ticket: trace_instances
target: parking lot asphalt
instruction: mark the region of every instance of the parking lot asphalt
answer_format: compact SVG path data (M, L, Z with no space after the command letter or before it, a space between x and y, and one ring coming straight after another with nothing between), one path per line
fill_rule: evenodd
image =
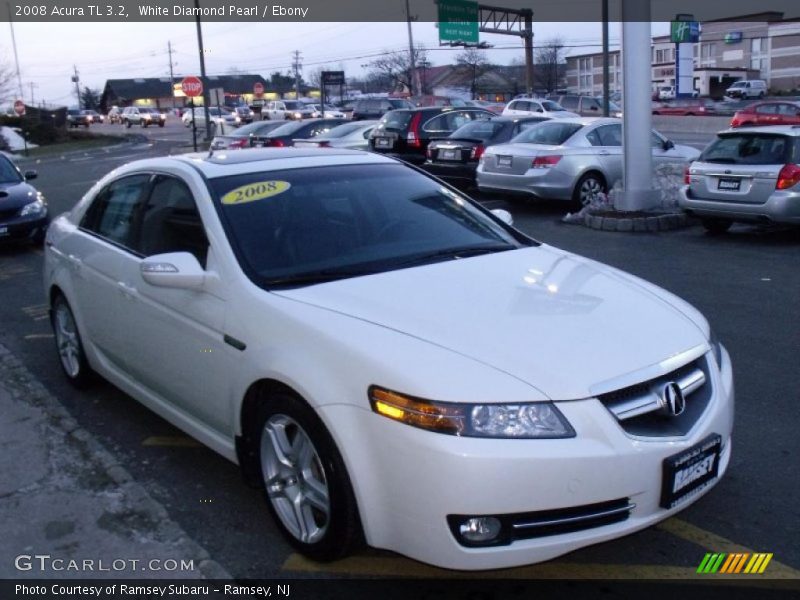
M481 197L486 206L510 209L518 228L539 240L624 269L680 295L704 313L733 358L737 396L737 409L732 462L727 475L714 490L681 514L660 525L621 539L588 548L542 565L495 573L505 577L685 578L692 576L705 553L742 550L774 553L773 563L763 579L782 577L798 580L800 576L800 514L796 466L800 449L797 433L800 378L797 370L800 326L800 280L796 268L800 239L800 230L735 226L727 236L707 236L700 227L659 234L633 234L600 232L560 222L566 207L552 202L509 204L500 196ZM95 437L199 545L235 577L266 577L284 574L305 577L343 576L445 576L445 572L382 551L368 550L351 559L328 565L313 564L294 554L272 525L259 494L242 483L236 467L196 443L112 386L102 383L80 393L67 386L60 372L48 324L41 283L41 250L23 247L0 247L0 340L60 402L81 426ZM171 137L170 126L154 131L148 144L121 146L103 155L75 156L40 161L38 187L48 198L55 214L71 207L99 176L129 159L185 151L185 129Z

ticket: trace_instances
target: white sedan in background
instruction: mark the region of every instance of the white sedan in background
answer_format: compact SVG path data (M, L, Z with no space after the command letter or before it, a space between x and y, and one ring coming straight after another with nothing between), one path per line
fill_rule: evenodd
M70 212L56 218L47 232L44 279L60 361L67 378L76 385L88 384L92 370L233 462L263 489L267 506L291 545L310 558L331 560L352 552L361 540L439 566L456 569L491 569L537 562L639 530L671 516L702 497L722 476L730 461L734 394L730 359L699 312L669 292L623 272L534 240L511 227L507 211L491 211L406 164L359 150L285 148L154 158L119 167L97 183Z
M622 121L614 118L580 117L576 118L552 120L532 126L507 143L488 147L480 160L476 174L478 188L485 191L504 192L557 200L570 200L578 206L587 205L601 193L606 193L622 175L623 158L622 147ZM651 147L655 165L669 162L684 165L697 158L701 152L689 146L677 145L653 129L651 136Z

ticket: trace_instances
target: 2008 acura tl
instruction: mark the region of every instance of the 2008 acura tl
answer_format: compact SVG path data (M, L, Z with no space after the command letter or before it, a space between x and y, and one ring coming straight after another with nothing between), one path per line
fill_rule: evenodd
M94 371L210 447L237 463L264 488L268 507L290 542L308 556L323 560L342 557L362 540L432 564L459 569L483 569L533 563L644 528L677 512L710 490L730 462L734 394L730 359L701 314L677 297L633 276L533 240L511 227L509 213L491 212L412 167L378 155L348 150L272 149L153 159L129 164L104 177L69 213L56 218L47 234L45 280L60 359L67 378L81 386Z

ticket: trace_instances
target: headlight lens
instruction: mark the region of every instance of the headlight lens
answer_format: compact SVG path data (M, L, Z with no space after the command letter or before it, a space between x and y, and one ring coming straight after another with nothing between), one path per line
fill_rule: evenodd
M412 397L378 387L373 385L368 392L373 411L388 418L416 427L446 434L470 437L529 439L542 438L567 438L576 436L574 430L552 402L543 402L508 404L469 404L436 402Z
M711 349L713 353L718 367L721 367L722 357L722 347L720 342L712 330L711 329L709 337L709 342Z
M28 204L23 207L20 213L20 217L30 216L34 216L39 215L45 212L45 205L42 199L40 198Z

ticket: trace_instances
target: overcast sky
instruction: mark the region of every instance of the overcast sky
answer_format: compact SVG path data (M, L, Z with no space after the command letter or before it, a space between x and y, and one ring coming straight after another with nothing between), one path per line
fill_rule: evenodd
M168 40L174 45L173 63L176 75L200 74L195 23L191 22L159 23L16 23L14 27L25 101L30 102L32 81L34 100L69 105L75 104L74 84L70 81L74 64L79 69L81 86L102 89L107 79L169 76ZM290 68L293 50L301 51L305 76L320 67L343 68L348 77L364 74L364 66L385 50L400 50L408 47L406 24L402 22L380 23L203 23L207 74L224 74L234 69L267 77L275 70L284 72ZM600 23L534 23L535 44L560 35L569 53L576 54L600 50L601 28ZM439 49L437 29L433 23L419 22L413 24L414 41L429 48L428 58L433 65L451 64L460 50ZM494 45L486 54L493 63L506 64L523 56L521 38L481 33L481 40ZM10 24L0 22L0 61L13 67ZM612 49L619 40L619 25L611 23ZM668 24L658 23L651 26L654 34L668 33Z

